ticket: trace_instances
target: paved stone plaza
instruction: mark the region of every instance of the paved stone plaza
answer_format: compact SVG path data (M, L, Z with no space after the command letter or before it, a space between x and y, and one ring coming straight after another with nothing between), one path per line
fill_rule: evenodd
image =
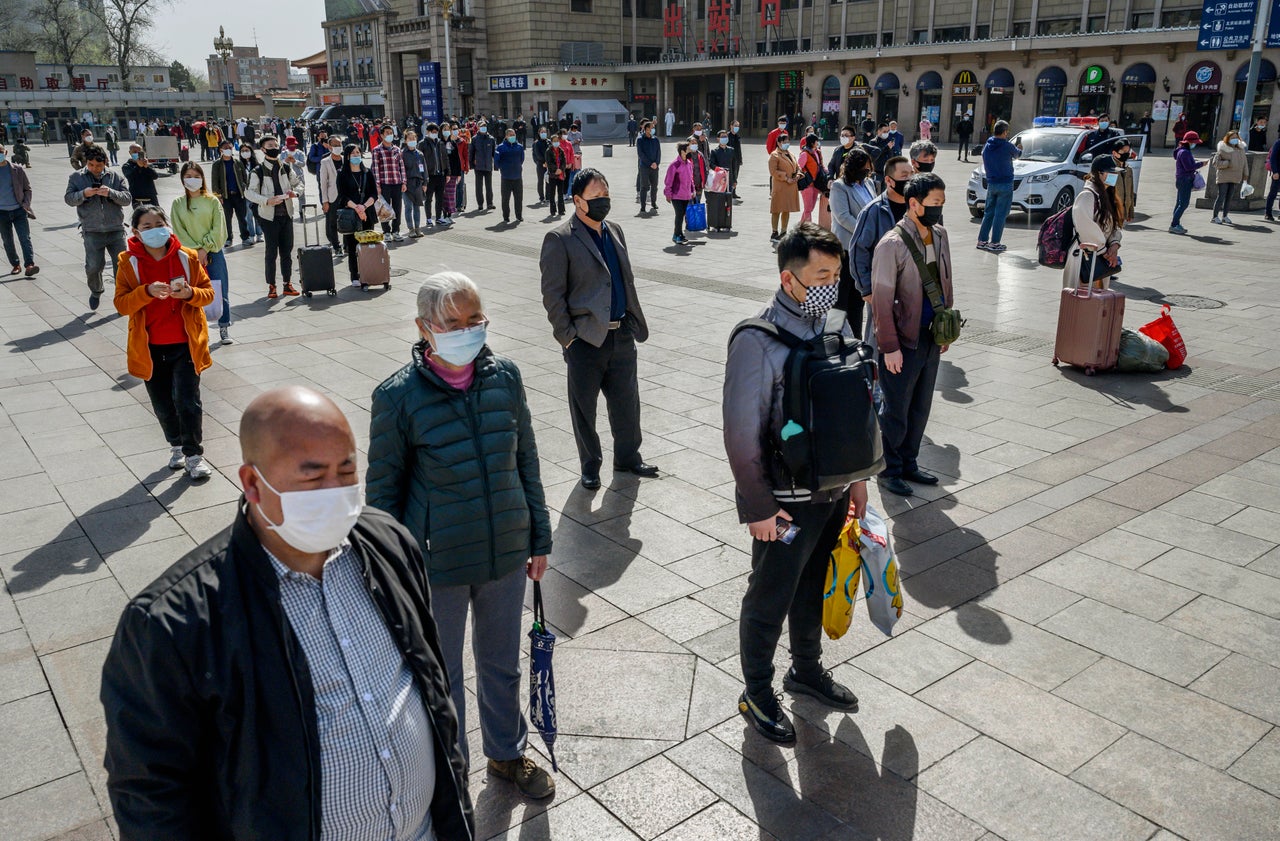
M230 250L235 346L217 348L203 381L207 454L218 472L201 486L165 469L168 452L140 383L125 374L125 324L109 303L90 315L74 212L61 201L69 168L58 146L33 150L38 278L0 281L0 536L0 840L113 838L103 767L104 722L97 697L101 664L124 602L182 554L229 524L237 501L238 415L258 390L280 383L309 383L333 395L367 443L371 389L409 358L417 282L443 267L469 273L485 291L493 347L522 366L556 532L546 588L548 617L562 637L555 656L560 720L558 794L548 805L525 802L481 771L471 778L480 839L730 841L837 839L1004 841L1263 841L1280 837L1280 353L1274 330L1278 229L1244 213L1235 229L1208 225L1208 211L1191 209L1186 239L1165 233L1173 198L1171 158L1150 158L1139 186L1139 221L1126 232L1122 281L1131 328L1156 316L1158 295L1206 295L1225 307L1173 310L1192 357L1176 374L1086 376L1049 365L1061 274L1035 265L1034 228L1014 213L1002 257L973 250L977 230L962 203L970 167L945 150L937 168L947 182L958 304L969 319L964 338L945 356L923 466L944 478L912 501L871 499L890 516L905 579L906 611L889 641L857 609L850 634L826 645L825 664L860 696L861 712L841 715L788 696L800 743L784 750L760 740L735 713L740 686L736 619L749 568L747 528L738 524L721 436L720 396L727 332L770 297L779 279L769 244L764 149L748 147L733 234L695 235L692 248L671 245L671 214L636 219L633 153L622 144L611 159L586 151L614 179L612 222L624 226L652 337L640 350L646 458L664 470L658 481L608 476L596 494L579 487L561 357L541 308L537 255L550 219L529 207L522 225L506 229L492 212L395 248L390 291L341 290L338 298L264 300L261 246ZM166 205L180 188L176 177L160 182Z

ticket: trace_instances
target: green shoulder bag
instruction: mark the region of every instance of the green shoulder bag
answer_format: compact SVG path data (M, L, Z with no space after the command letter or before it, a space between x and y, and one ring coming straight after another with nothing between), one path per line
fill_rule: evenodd
M910 231L900 222L896 227L900 236L909 250L923 280L924 291L928 297L934 313L929 329L935 343L944 347L953 344L959 337L965 322L959 310L946 306L938 271L927 263L924 255L916 245Z

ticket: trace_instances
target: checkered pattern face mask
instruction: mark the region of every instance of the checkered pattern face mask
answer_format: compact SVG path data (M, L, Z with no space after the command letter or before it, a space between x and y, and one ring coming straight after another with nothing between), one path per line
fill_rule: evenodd
M832 285L807 287L807 294L805 300L799 304L802 313L811 319L821 319L825 318L829 310L835 305L838 294L838 284L830 284Z

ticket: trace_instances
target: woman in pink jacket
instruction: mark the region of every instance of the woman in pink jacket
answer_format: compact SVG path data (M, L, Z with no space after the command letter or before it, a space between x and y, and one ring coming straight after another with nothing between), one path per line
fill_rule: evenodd
M688 142L678 142L677 147L677 155L668 167L665 178L664 196L669 203L673 205L675 212L673 243L680 245L688 243L683 233L683 225L687 207L694 194L693 173L690 157L690 147Z

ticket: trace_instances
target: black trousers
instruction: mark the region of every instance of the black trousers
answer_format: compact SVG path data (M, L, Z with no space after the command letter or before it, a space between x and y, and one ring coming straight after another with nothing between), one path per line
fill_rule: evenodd
M346 249L350 279L354 281L359 278L357 242L352 232L344 235L343 243ZM372 230L376 224L373 213L367 213L364 221L357 219L357 230Z
M401 225L403 192L400 184L380 184L378 194L390 204L395 214L394 218L390 221L381 223L383 234L399 233Z
M847 492L840 500L826 503L791 503L784 507L799 531L792 543L752 541L752 569L742 603L740 621L740 658L747 691L751 699L760 700L772 694L774 654L781 635L783 620L788 621L792 662L798 674L811 675L820 670L823 590L830 556L844 523L848 509Z
M508 179L502 178L500 182L501 201L502 211L504 221L510 221L510 202L514 199L516 219L522 221L523 183L521 179Z
M442 218L446 215L445 202L445 176L441 174L428 176L424 191L424 199L425 219ZM433 199L435 203L435 212L432 211Z
M1269 181L1270 184L1267 196L1265 213L1268 217L1274 215L1273 208L1277 195L1280 195L1280 179L1271 178Z
M265 258L265 276L267 285L275 285L277 258L279 262L281 275L285 284L291 283L292 273L292 253L294 245L293 220L286 217L259 218L259 224L263 232L266 249Z
M842 250L841 259L841 268L836 307L846 312L848 322L855 335L865 339L863 335L863 316L865 303L855 287L855 283L850 272L850 258L847 250Z
M565 211L565 193L566 181L552 177L548 179L547 190L547 199L549 206L549 213L556 213L563 214Z
M917 349L901 348L903 363L901 373L891 374L884 365L883 352L880 356L880 382L884 399L880 416L883 447L886 466L881 477L899 477L916 469L919 451L931 410L940 361L940 350L926 329L922 328Z
M475 193L477 205L477 210L481 209L486 203L491 210L493 206L492 171L472 170L475 182Z
M602 346L596 347L581 339L575 340L563 352L567 364L568 390L571 418L583 474L598 475L603 462L600 440L596 430L596 412L599 395L604 394L609 422L614 441L614 466L630 467L641 463L640 401L638 384L636 344L628 326L609 331Z
M224 212L228 241L232 240L232 230L233 216L238 223L241 241L247 240L250 236L247 224L247 215L249 211L247 203L240 194L232 194L221 200Z
M199 387L200 379L195 370L187 343L169 345L149 345L153 368L151 378L145 381L145 387L168 444L172 447L181 446L184 456L202 455L202 406Z
M339 250L342 246L337 229L337 216L340 208L337 201L329 203L329 209L325 215L325 231L326 237L331 246L335 251Z
M675 213L673 235L678 236L683 235L683 226L687 208L690 202L688 200L672 199L671 203Z
M547 180L545 163L537 162L535 165L538 198L540 202L546 201L547 187L546 182Z
M646 193L648 196L648 203L656 209L656 201L658 192L659 171L648 167L638 170L638 191L642 210L646 203Z

